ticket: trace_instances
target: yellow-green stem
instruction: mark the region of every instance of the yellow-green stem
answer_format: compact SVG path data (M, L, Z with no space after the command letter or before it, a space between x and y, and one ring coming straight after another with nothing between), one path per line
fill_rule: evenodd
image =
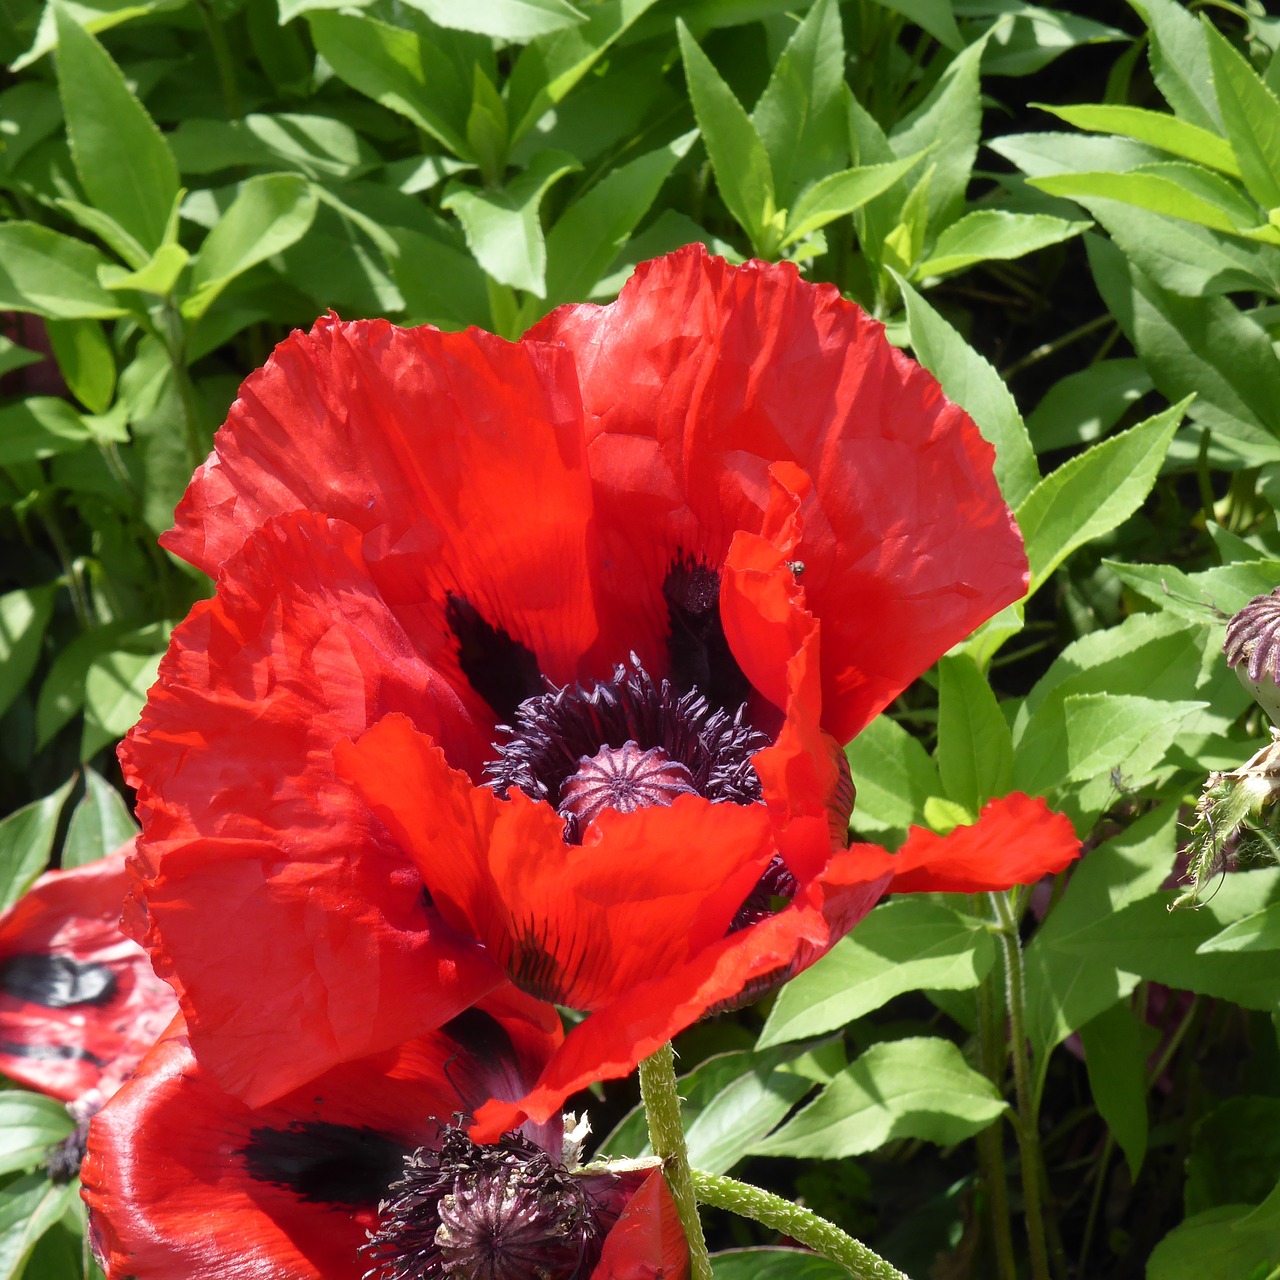
M843 1267L858 1280L910 1280L907 1276L866 1246L817 1214L769 1192L724 1176L692 1170L693 1189L700 1201L762 1223Z
M671 1044L667 1043L639 1066L639 1077L642 1101L646 1112L651 1146L655 1155L664 1160L663 1170L677 1208L688 1244L691 1265L690 1280L712 1280L712 1269L699 1215L687 1152L674 1066L674 1054Z

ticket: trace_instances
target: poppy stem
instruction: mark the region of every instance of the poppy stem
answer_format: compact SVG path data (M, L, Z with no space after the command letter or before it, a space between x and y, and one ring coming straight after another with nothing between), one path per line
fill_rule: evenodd
M691 1267L691 1280L712 1280L712 1270L697 1205L682 1122L672 1046L669 1042L639 1065L641 1097L646 1113L652 1150L664 1161L663 1171L675 1202L688 1244Z
M910 1280L906 1275L865 1245L824 1218L777 1195L725 1176L693 1170L691 1175L694 1191L700 1201L762 1223L843 1267L858 1280Z

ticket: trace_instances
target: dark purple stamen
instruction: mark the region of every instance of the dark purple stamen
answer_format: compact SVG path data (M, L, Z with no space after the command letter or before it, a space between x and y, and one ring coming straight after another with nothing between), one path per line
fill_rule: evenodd
M533 1280L584 1280L598 1263L605 1236L617 1215L596 1198L583 1177L570 1174L540 1148L518 1133L507 1134L495 1145L483 1146L472 1143L460 1128L445 1129L439 1151L421 1148L406 1159L403 1173L379 1208L379 1225L363 1250L374 1263L364 1280Z
M575 683L521 702L512 725L501 727L509 738L495 747L499 757L484 770L492 787L504 798L513 787L533 798L547 801L566 818L565 838L576 842L582 827L606 807L633 809L639 804L668 803L687 790L715 802L756 803L761 799L760 781L750 761L754 754L769 744L768 738L746 722L744 707L733 716L710 707L696 688L680 694L667 679L656 684L633 655L630 666L618 665L611 680L588 686ZM611 786L613 802L601 792Z

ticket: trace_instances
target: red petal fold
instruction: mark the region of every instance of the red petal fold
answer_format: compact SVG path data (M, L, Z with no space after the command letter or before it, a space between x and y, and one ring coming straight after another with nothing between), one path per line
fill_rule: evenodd
M215 599L201 604L176 632L142 719L121 750L127 778L136 788L144 832L135 866L142 911L132 910L127 922L181 996L197 1051L224 1086L255 1103L271 1099L340 1060L363 1056L442 1023L494 987L502 977L473 942L455 936L423 904L421 879L355 793L332 773L332 747L393 707L412 713L417 723L450 743L456 759L474 766L482 737L451 689L423 660L368 580L356 529L301 512L269 524L253 535L229 565Z
M199 469L176 513L176 527L162 540L169 549L213 575L253 531L275 516L301 510L338 518L366 534L375 577L407 627L443 634L445 595L458 593L488 621L534 651L544 673L566 680L596 632L587 549L591 504L576 382L567 354L550 347L510 343L478 330L444 334L429 326L405 330L380 319L345 323L330 314L306 334L295 331L243 385L208 461Z
M828 286L803 283L793 265L750 262L734 268L695 245L639 267L613 305L561 307L528 332L527 339L561 344L571 352L580 382L606 564L605 638L613 658L662 619L661 577L677 551L701 557L718 570L737 530L761 531L772 463L795 463L813 481L796 556L804 562L808 606L823 622L824 727L844 743L941 654L1026 589L1026 563L1017 529L992 477L993 452L963 410L946 400L933 377L885 341L882 327Z
M661 1170L656 1168L645 1179L629 1201L609 1234L601 1257L591 1275L590 1280L686 1280L690 1267L688 1248L675 1204Z
M1067 816L1050 810L1042 799L1014 793L987 803L975 824L957 827L945 837L916 826L895 855L872 845L855 845L849 852L864 873L873 868L892 873L889 893L922 892L974 893L1035 883L1044 876L1064 870L1080 853L1080 843Z

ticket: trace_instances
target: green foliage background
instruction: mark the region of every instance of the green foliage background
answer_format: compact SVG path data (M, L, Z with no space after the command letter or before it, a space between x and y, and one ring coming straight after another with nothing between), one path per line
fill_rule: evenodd
M693 1162L802 1196L921 1279L1042 1274L1022 1229L1028 1187L1040 1187L1052 1276L1175 1279L1280 1275L1280 927L1280 871L1233 855L1201 909L1170 914L1188 809L1208 771L1242 764L1267 728L1219 657L1225 616L1280 581L1280 55L1280 23L1256 3L1185 6L1173 0L1050 7L1000 0L0 0L0 465L0 885L7 906L53 858L69 866L99 857L132 831L112 748L136 716L174 623L209 586L155 545L242 379L286 332L324 310L518 334L561 301L612 298L634 263L697 239L730 258L790 259L875 313L973 416L998 453L998 477L1028 542L1032 591L948 657L851 745L858 834L894 846L913 822L947 830L1011 787L1045 795L1074 821L1088 853L1075 872L1029 894L888 901L825 959L761 1008L692 1030L680 1045ZM56 1280L90 1273L77 1198L39 1173L42 1149L70 1126L56 1103L8 1089L0 1111L0 1276ZM835 1271L734 1221L711 1219L718 1280L824 1280ZM622 1090L609 1090L613 1152L639 1152L645 1133ZM1009 1011L1030 1044L1024 1080L1011 1071Z

